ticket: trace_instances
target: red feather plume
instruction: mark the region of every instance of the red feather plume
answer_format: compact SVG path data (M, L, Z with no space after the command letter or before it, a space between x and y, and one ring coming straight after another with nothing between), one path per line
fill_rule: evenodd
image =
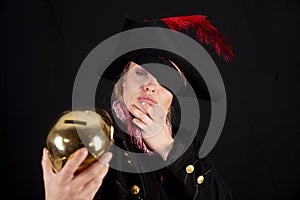
M192 16L181 16L165 18L160 19L172 30L180 31L181 30L187 30L191 28L195 30L196 31L197 39L202 43L204 43L208 45L212 45L218 56L222 55L226 62L231 62L234 57L234 56L231 45L230 45L228 40L224 37L218 29L212 25L211 24L206 18L206 16L200 15L194 15Z

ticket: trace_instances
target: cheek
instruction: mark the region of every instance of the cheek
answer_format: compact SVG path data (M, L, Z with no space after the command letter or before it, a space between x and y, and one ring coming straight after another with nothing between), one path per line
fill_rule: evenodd
M129 86L125 86L123 89L123 100L126 106L128 107L128 106L130 99L130 93L131 93L129 88L127 87Z
M136 103L134 101L136 95L135 95L137 91L137 88L136 87L132 87L134 86L128 82L128 84L127 82L123 88L123 100L126 106L129 107L129 105Z
M167 110L170 108L173 98L173 94L167 90L163 90L165 91L162 91L160 97L161 101L161 105Z

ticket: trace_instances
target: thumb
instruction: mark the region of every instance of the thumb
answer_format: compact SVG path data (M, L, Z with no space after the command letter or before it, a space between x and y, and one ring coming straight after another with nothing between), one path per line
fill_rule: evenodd
M45 149L44 147L43 152L42 162L41 165L42 163L43 175L44 179L54 174L53 171L51 162L47 153L46 147Z

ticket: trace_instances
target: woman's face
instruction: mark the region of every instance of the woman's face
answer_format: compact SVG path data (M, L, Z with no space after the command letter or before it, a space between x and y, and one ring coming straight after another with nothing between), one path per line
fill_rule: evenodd
M122 81L123 93L123 100L128 109L130 105L134 105L141 108L142 103L146 103L152 106L157 105L164 109L167 113L168 112L172 102L173 96L171 92L159 84L155 78L141 66L133 62L131 62L128 70L125 74Z

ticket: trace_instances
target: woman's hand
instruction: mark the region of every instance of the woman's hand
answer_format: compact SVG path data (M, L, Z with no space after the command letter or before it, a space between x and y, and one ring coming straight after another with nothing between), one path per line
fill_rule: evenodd
M88 154L87 150L84 148L77 151L72 159L68 161L59 173L54 172L49 158L45 148L44 147L43 154L42 163L43 175L45 191L45 200L79 200L85 199L89 200L93 198L101 185L104 178L108 171L109 162L113 155L109 152L103 154L99 161L94 163L86 169L79 174L74 177L74 173L78 167L84 160Z
M161 155L161 156L165 161L169 153L172 148L174 141L171 134L168 126L166 122L167 112L163 108L158 105L152 105L152 106L145 102L141 102L141 109L135 105L131 105L129 109L131 113L136 117L132 119L134 123L145 132L143 134L143 139L148 146L154 151Z

